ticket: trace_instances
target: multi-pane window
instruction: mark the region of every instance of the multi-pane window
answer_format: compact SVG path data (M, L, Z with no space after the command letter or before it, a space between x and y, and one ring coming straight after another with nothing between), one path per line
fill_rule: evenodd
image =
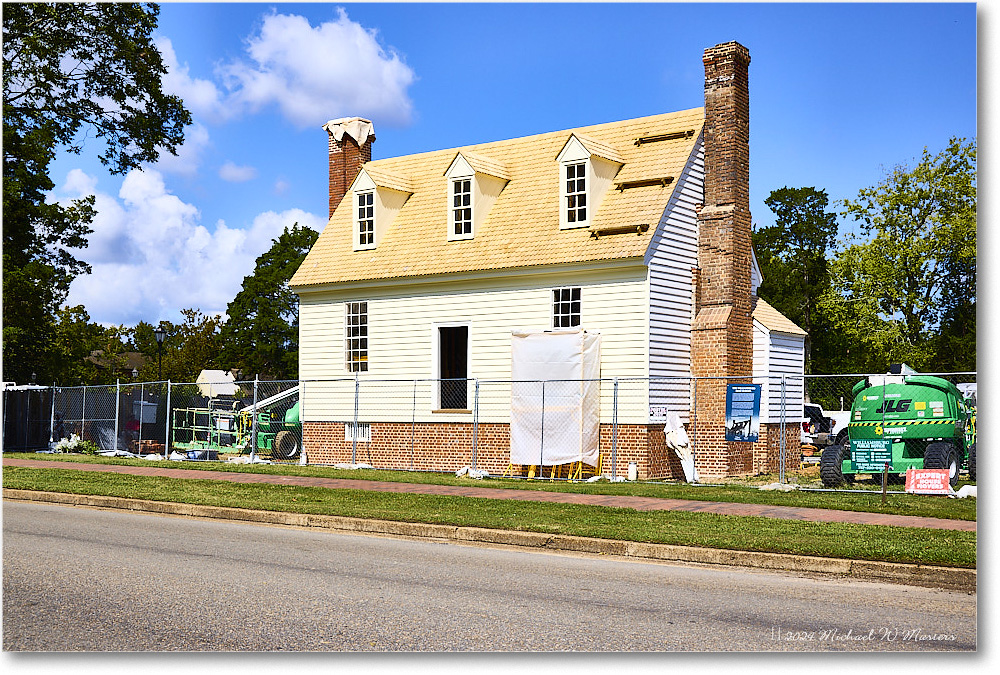
M586 222L587 218L587 201L585 171L586 163L566 164L566 214L568 223Z
M368 321L367 302L350 302L345 305L346 316L345 335L345 354L347 372L368 372Z
M452 207L453 221L453 233L456 235L468 235L472 234L471 179L460 179L452 182L453 188L453 203Z
M359 246L369 246L375 244L374 203L374 191L370 192L362 192L357 195L358 209L358 217L357 224L359 236Z
M578 286L571 288L561 288L553 290L553 328L578 327L581 323L581 290Z

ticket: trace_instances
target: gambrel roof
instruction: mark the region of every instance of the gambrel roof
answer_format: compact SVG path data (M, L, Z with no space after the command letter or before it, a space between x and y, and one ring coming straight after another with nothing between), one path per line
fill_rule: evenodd
M689 110L393 158L373 160L362 167L372 175L391 176L411 193L374 250L353 250L353 196L348 192L290 283L297 291L339 283L547 266L644 257L673 190L699 142L704 121L704 108ZM595 156L622 164L601 202L592 206L590 227L560 230L560 165L556 158L574 135ZM509 179L472 239L448 242L449 204L447 171L460 152L476 170ZM608 233L627 229L636 228L628 233Z

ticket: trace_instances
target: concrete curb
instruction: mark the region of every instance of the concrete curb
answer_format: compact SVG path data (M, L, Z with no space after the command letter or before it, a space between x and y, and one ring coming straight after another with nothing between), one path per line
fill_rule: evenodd
M238 521L407 537L607 555L675 562L747 567L760 569L829 575L853 579L939 588L975 593L977 588L977 571L968 569L758 552L706 548L515 531L310 514L303 514L198 505L104 496L3 489L4 500L43 502L151 513Z

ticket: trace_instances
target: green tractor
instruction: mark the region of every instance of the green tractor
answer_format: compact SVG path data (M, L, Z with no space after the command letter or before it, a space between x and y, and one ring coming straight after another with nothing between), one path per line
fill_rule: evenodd
M852 388L854 397L846 444L828 446L821 455L820 474L824 485L832 487L853 481L858 474L868 474L880 480L881 473L887 470L889 481L901 482L908 468L949 469L951 487L956 486L962 465L967 467L971 481L976 479L975 393L968 398L952 383L939 377L919 375L904 366L894 366L888 375L867 377Z

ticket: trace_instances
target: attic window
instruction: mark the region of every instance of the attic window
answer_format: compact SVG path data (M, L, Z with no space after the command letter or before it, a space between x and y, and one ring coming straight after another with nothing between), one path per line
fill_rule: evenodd
M357 213L356 228L358 235L358 248L364 248L373 247L375 244L375 220L374 191L356 193L357 205Z
M579 136L573 132L556 158L558 166L560 210L559 215L559 229L587 228L591 226L605 194L624 163L623 159L615 148L605 143Z
M457 153L444 175L448 180L447 241L472 240L485 221L494 203L510 179L509 175L503 164L491 158L462 151Z
M576 224L584 224L587 220L586 162L566 165L565 202L567 223Z
M452 214L453 234L457 237L472 235L472 181L468 177L452 181L453 202L452 207Z

